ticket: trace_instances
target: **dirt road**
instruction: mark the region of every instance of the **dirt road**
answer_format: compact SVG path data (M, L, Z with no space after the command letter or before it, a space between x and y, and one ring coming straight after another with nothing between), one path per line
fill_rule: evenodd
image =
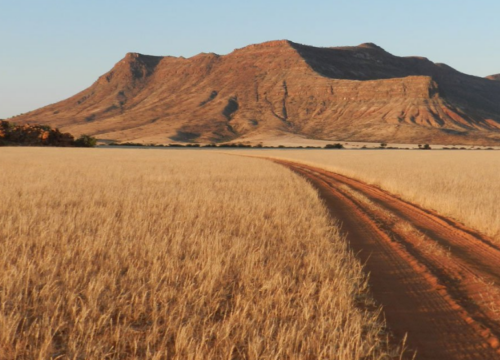
M375 299L382 305L389 328L397 339L401 339L407 334L407 346L417 353L416 359L500 359L500 249L487 238L451 220L407 202L378 188L344 176L313 167L280 160L274 160L307 178L318 190L325 201L332 215L340 220L348 241L370 275L370 289Z

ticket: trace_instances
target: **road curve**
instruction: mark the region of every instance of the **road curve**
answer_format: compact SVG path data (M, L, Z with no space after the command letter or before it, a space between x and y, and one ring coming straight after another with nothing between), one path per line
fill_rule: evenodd
M500 249L490 239L438 214L418 207L376 187L348 177L310 166L283 160L271 159L308 179L318 190L334 218L339 219L350 246L364 264L370 275L370 290L383 309L386 321L395 338L401 340L407 335L406 345L411 352L416 352L416 359L500 359L500 266Z

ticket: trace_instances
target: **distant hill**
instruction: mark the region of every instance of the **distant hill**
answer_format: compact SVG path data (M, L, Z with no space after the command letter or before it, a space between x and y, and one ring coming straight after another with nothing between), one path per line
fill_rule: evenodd
M353 47L319 48L284 40L251 45L223 56L203 53L190 58L148 56L131 52L87 89L68 99L15 118L16 123L45 123L78 135L84 133L111 140L160 143L191 142L253 141L288 135L327 140L457 144L496 144L500 142L500 82L463 74L444 64L436 64L423 57L398 57L371 43Z

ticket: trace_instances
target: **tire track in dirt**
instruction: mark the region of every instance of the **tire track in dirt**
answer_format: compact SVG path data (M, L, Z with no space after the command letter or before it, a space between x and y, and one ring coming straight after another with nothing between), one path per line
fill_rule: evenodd
M310 166L283 160L270 159L305 177L317 188L333 216L341 221L342 228L352 249L356 252L370 274L370 288L375 299L382 305L387 323L396 339L402 340L407 333L407 346L418 353L415 359L500 359L500 286L500 249L487 238L451 220L407 202L376 187L348 177Z

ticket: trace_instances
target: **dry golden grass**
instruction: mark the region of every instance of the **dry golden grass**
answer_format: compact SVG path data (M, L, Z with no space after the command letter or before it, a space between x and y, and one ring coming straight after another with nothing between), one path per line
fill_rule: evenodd
M274 150L264 150L257 152L246 152L247 154L288 159L316 166L355 178L377 185L405 199L453 218L492 237L500 243L500 170L500 154L496 151L443 151L349 150L336 151L332 150L288 150L284 151Z
M376 359L385 357L387 349L382 326L375 313L366 310L371 304L361 266L347 249L316 193L306 181L283 168L268 161L198 151L0 148L0 359L13 359Z

